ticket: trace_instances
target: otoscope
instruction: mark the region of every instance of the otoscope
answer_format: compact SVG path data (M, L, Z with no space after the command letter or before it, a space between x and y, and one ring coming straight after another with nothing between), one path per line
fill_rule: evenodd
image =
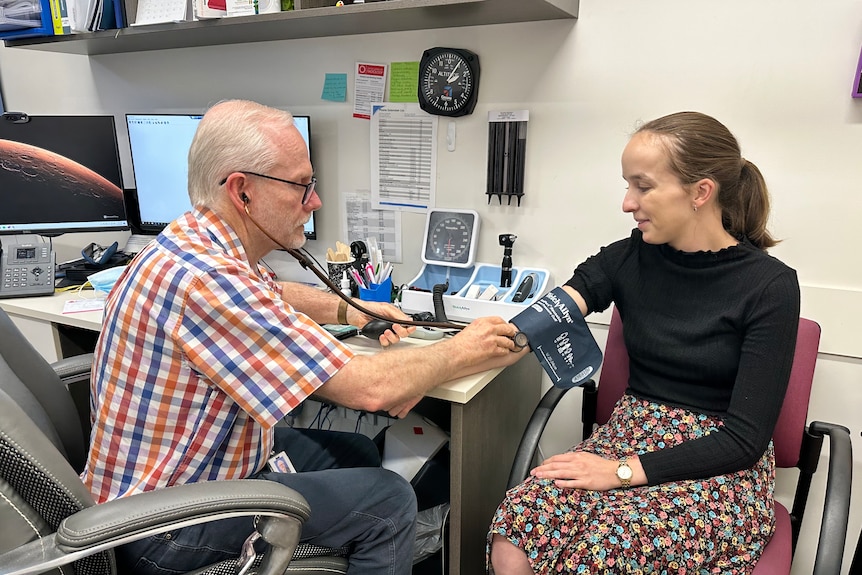
M512 273L512 248L517 236L513 234L501 234L499 237L499 244L504 247L504 253L502 261L502 269L501 274L500 287L511 287Z

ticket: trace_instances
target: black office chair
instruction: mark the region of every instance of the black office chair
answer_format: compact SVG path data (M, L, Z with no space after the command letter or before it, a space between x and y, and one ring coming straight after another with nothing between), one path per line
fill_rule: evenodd
M257 516L256 532L270 545L266 552L250 561L238 557L195 572L199 574L234 574L247 563L257 574L347 573L346 549L333 549L298 544L301 530L311 511L305 499L292 489L275 482L255 480L205 482L157 490L96 505L79 477L86 458L86 441L78 411L64 383L88 379L92 355L64 360L53 365L46 362L21 334L4 311L0 309L0 526L0 575L20 575L50 572L71 572L84 575L113 575L116 571L113 549L124 543L182 527L230 517Z
M829 436L830 453L825 501L813 574L839 574L843 556L849 513L852 467L852 452L849 430L843 426L816 421L806 426L809 397L820 337L820 328L815 322L802 318L800 323L790 383L773 438L777 467L800 469L792 508L790 512L776 501L776 531L754 571L755 575L789 573L813 477L816 472L824 436ZM623 338L622 321L614 309L598 385L592 379L584 387L582 410L583 437L588 437L596 424L607 423L616 402L626 391L629 372L629 361ZM508 488L513 487L525 479L534 461L541 436L553 411L567 390L553 387L544 396L535 410L522 437L509 477Z

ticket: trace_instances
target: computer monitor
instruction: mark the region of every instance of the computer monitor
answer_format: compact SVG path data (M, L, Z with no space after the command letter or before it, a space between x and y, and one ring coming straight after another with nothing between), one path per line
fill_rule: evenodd
M142 233L157 234L178 216L191 208L187 190L188 162L188 151L202 115L162 114L126 114L135 184L134 201L129 201L130 218ZM294 115L294 121L310 150L310 116ZM316 239L315 219L314 212L305 227L305 236L309 239Z
M31 234L54 236L69 232L115 231L129 229L123 199L122 180L114 116L30 116L24 113L6 112L0 121L0 234Z

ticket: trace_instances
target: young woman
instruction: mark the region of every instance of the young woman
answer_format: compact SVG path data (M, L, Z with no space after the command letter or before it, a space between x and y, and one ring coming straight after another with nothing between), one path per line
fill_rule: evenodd
M638 224L630 237L608 245L579 266L564 287L585 314L615 305L620 313L630 364L629 388L616 406L610 421L568 452L546 459L522 484L509 491L494 517L488 540L489 570L497 575L544 573L703 572L731 574L750 572L773 532L774 457L770 438L779 414L790 375L798 324L800 296L796 272L764 251L776 243L766 228L769 211L768 189L758 168L742 156L736 139L722 123L697 112L680 112L646 123L632 136L622 155L623 178L629 184L621 206Z

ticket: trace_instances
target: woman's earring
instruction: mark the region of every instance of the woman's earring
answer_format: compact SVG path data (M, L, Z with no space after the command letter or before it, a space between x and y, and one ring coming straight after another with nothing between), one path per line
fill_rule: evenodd
M697 212L697 205L693 205L693 211L696 212Z

